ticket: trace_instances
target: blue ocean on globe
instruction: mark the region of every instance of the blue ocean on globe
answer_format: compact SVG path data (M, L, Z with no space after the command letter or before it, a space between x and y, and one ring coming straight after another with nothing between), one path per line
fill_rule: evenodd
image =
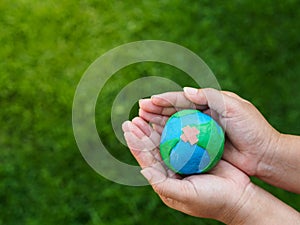
M205 167L207 167L210 161L210 158L206 150L202 148L197 145L193 145L193 146L189 143L181 141L179 141L179 143L175 146L171 152L170 157L170 163L175 170L183 174L186 174L201 173Z

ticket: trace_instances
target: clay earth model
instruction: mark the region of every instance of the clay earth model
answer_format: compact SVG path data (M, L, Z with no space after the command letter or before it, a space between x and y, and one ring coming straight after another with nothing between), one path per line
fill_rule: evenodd
M209 116L197 110L182 110L172 115L168 120L165 126L161 137L160 146L160 152L163 160L169 168L177 173L184 175L198 174L207 172L217 164L221 158L223 153L225 137L224 136L224 132L218 123Z

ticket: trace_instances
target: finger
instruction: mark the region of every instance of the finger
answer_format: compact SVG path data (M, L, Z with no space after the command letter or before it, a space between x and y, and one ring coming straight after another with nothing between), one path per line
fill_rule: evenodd
M246 156L236 148L232 144L231 142L227 140L225 143L224 150L223 159L230 163L236 167L243 171L247 174L251 176L253 176L256 172L257 165L256 167L256 165L257 161L253 160L250 161L247 156ZM247 170L243 169L245 168L249 168Z
M126 141L129 148L134 151L136 152L147 151L153 151L158 146L155 146L151 140L150 141L149 137L145 136L142 138L138 138L134 133L130 132L125 132L124 135Z
M160 136L162 132L163 128L163 127L157 124L152 124L152 128L146 121L139 117L135 117L132 121L132 123L136 125L142 132L150 138L155 146L159 147L159 144L161 136Z
M130 136L132 140L136 141L136 144L140 150L152 150L157 147L159 146L159 134L154 134L152 135L153 139L154 140L151 139L146 135L145 134L141 128L132 122L128 121L127 121L123 123L122 128L124 132L124 134L129 134L133 136ZM151 133L150 136L154 132L150 126L151 125L146 124L142 124L145 126L143 128L144 130L149 129Z
M234 98L215 89L210 88L200 89L185 87L184 89L184 93L187 98L188 99L192 102L196 103L194 104L206 105L213 110L223 117L226 117L226 114L237 107L236 103L237 104L238 100Z
M160 134L153 129L146 121L139 117L137 117L132 120L133 124L134 124L146 135L151 139L156 146L159 146L160 138Z
M161 158L158 150L160 142L160 138L161 138L159 133L153 129L150 125L141 118L139 117L137 117L132 120L132 123L138 127L149 139L154 144L152 145L157 147L156 148L153 153L156 158L160 160L161 160Z
M150 125L141 118L139 117L134 117L136 118L132 119L132 123L138 127L143 133L144 134L149 137L150 136L152 131L153 131Z
M152 96L151 99L153 103L154 104L158 106L169 107L190 108L196 109L194 108L196 108L195 104L188 100L185 96L183 92L168 92L161 94Z
M182 177L182 176L176 173L170 169L166 166L164 167L166 167L167 175L169 178L180 179L181 181Z
M168 116L164 116L160 115L147 112L142 109L139 109L139 116L145 120L151 123L157 124L161 126L163 126L167 123L166 122L169 118Z
M163 107L172 107L176 109L176 111L180 111L184 109L197 109L201 111L206 109L209 107L206 105L199 105L195 104L190 101L185 97L183 92L167 92L169 93L164 93L159 95L155 95L151 97L153 104Z
M208 115L214 119L218 124L223 125L222 120L221 122L219 114L215 111L211 109L207 108L209 109L202 111L203 113ZM226 126L222 127L225 128L225 127Z
M224 157L222 158L229 162L234 162L240 159L239 158L238 156L240 155L238 150L234 147L230 141L226 140L224 146L224 152L222 157Z
M124 136L128 146L131 152L142 168L151 166L160 170L167 174L166 169L164 164L162 161L161 156L158 149L159 141L159 136L156 132L152 130L150 137L146 136L140 128L139 126L145 127L146 125L150 127L149 124L145 123L142 124L142 119L135 118L135 122L140 124L138 126L130 121L127 121L123 124ZM137 131L135 130L139 130L140 137L138 137L131 131ZM152 140L157 139L154 141Z
M178 201L171 198L163 197L165 196L160 196L161 199L163 203L169 207L178 211L184 212L185 213L183 209L187 208L186 207L185 202L183 203Z
M158 149L160 142L160 134L154 129L150 127L148 123L145 122L142 118L138 117L137 117L132 120L133 124L134 124L146 134L152 141L155 146L157 146L157 148L152 151L152 155L160 162L161 162L167 172L168 177L174 177L178 178L181 176L174 174L176 173L169 169L168 169L164 163L161 157L161 155ZM160 128L158 129L164 129L160 126L158 125L156 126Z
M137 117L132 120L132 123L138 127L145 135L149 137L149 138L153 143L156 147L159 147L160 139L161 138L160 134L151 127L150 124L149 124L141 118L139 117Z
M160 196L161 200L169 207L178 211L180 211L186 214L193 215L194 212L191 206L190 208L188 203L186 202L188 201L179 201L175 199L162 196Z
M148 124L140 118L135 118L133 122L128 121L124 122L122 126L124 132L125 140L127 136L129 142L127 142L129 148L131 148L137 151L151 151L159 147L160 137L160 135L151 128L149 124ZM148 137L145 133L147 132L149 136Z
M153 129L159 133L161 135L163 131L164 127L157 124L152 124Z
M143 175L149 182L152 186L155 192L160 196L164 198L169 198L173 199L177 201L186 201L188 197L189 196L193 196L195 191L193 187L190 182L183 180L176 179L167 177L167 175L156 169L151 167L150 167L143 169L141 172Z
M125 121L122 125L122 128L123 132L130 132L135 133L133 134L139 138L143 138L141 137L145 136L144 132L139 129L137 129L137 128L133 123L129 121Z
M165 115L169 116L173 114L178 111L173 107L165 107L159 106L154 104L151 99L142 99L139 101L139 105L142 110L152 113L161 115Z
M147 137L142 139L142 140L137 138L133 133L129 132L123 134L130 150L133 155L139 164L142 168L151 167L155 168L160 171L167 174L166 170L161 160L159 152L157 148L152 149L148 144L144 144L147 142Z

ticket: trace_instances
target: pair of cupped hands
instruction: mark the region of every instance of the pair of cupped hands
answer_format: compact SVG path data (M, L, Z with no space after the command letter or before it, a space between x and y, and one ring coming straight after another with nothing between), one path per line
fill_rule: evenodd
M201 89L185 88L180 92L169 92L153 96L148 99L140 99L139 104L139 116L130 121L124 122L122 126L127 144L132 153L142 168L141 172L165 204L170 207L196 217L211 218L230 224L255 224L262 214L267 212L261 209L270 204L278 204L288 210L288 206L251 182L249 176L255 176L267 180L270 175L265 168L275 153L281 134L275 130L252 104L231 92L217 90L209 88ZM199 110L211 116L222 126L226 133L226 137L223 158L212 170L205 174L183 177L171 171L164 165L159 152L160 137L164 126L169 117L179 110L192 108Z

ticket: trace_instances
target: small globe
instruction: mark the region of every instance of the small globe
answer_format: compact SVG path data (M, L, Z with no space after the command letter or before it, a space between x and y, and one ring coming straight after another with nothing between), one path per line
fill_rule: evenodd
M209 116L197 110L182 110L172 115L167 122L162 133L160 144L160 151L162 158L167 166L176 173L187 175L203 173L207 172L211 169L218 163L222 156L224 148L224 143L225 139L223 130L218 123Z

